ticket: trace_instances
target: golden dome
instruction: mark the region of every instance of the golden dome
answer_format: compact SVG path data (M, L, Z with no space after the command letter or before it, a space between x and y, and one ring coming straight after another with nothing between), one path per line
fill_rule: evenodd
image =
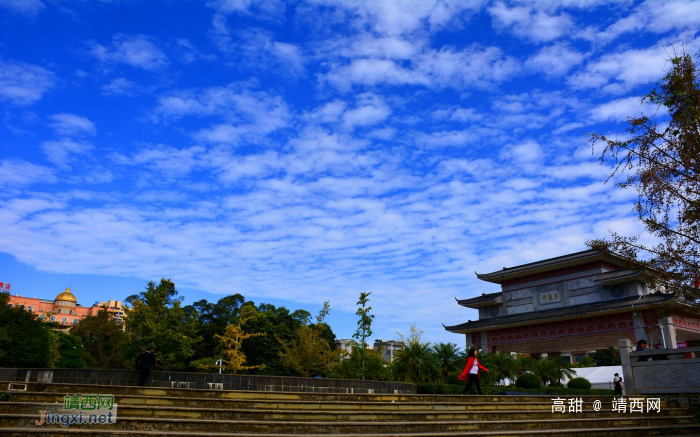
M71 292L69 287L68 287L65 292L63 292L56 296L55 301L69 301L74 303L78 303L76 298Z

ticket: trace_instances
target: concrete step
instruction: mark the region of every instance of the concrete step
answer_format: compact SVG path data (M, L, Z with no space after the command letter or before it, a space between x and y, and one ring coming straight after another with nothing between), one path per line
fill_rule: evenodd
M442 403L461 402L465 399L471 399L478 403L487 401L500 402L504 401L517 402L529 401L538 398L542 398L546 400L557 397L565 398L568 396L548 395L413 395L392 395L296 393L248 391L233 391L190 389L105 386L70 384L27 384L27 392L55 393L64 395L68 393L74 394L87 393L107 393L117 395L148 396L166 398L177 398L257 400L288 401L318 401L327 402L331 401L348 402L411 402ZM585 400L606 399L612 399L614 396L590 395L576 396Z
M438 421L461 420L500 420L509 419L520 420L540 420L564 417L569 413L552 413L551 408L544 410L507 410L501 409L474 411L436 410L388 411L373 410L319 410L281 409L241 409L159 406L127 405L119 403L119 415L137 417L224 420L285 421L323 421L343 423L353 421ZM53 410L62 403L4 402L0 406L0 414L34 414L41 410ZM619 418L622 414L608 409L596 411L590 406L586 406L581 413L576 413L577 417L594 418ZM666 408L657 413L624 413L625 416L642 417L647 414L666 417L686 415L688 410L679 408Z
M346 434L365 435L375 433L382 434L399 432L404 435L415 433L433 433L466 432L485 430L492 431L526 431L568 429L575 420L576 429L618 429L628 427L643 427L652 429L698 424L693 416L657 417L644 416L640 417L624 416L616 418L580 418L573 414L561 419L517 420L464 420L423 422L419 421L386 422L371 421L339 423L316 421L248 421L129 417L120 414L116 423L111 425L91 424L80 425L80 429L91 429L98 433L106 429L195 432L218 433L285 434L291 435L304 434L325 435ZM27 428L43 432L50 428L59 429L59 424L43 425L39 428L35 425L37 414L1 414L0 421L3 429L16 428Z
M517 410L530 411L537 410L550 412L553 404L552 398L538 396L513 399L509 397L492 398L466 396L440 400L441 402L415 397L408 401L389 400L385 401L368 401L310 400L237 399L213 399L193 397L187 397L115 395L115 401L120 405L142 405L237 409L272 409L313 411L336 410L393 411L423 411L427 410L438 411L470 411L499 410L510 411ZM67 393L79 394L75 392L53 393L29 392L13 393L12 402L63 403L63 398ZM583 398L584 409L592 409L593 400L600 400L605 405L611 405L612 398ZM665 403L661 401L661 410L668 408ZM90 393L99 393L97 390Z
M467 436L474 437L544 436L551 437L570 437L574 435L578 437L618 437L663 436L700 435L700 425L677 425L671 426L652 428L641 426L633 426L613 429L603 428L540 430L524 431L520 430L510 431L471 430ZM115 430L73 429L69 428L36 430L31 428L0 428L0 435L11 437L23 437L28 435L44 437L102 436L107 437L124 436L203 437L289 437L289 434L263 433L265 434L224 432L225 433L195 432L131 430L127 431ZM362 437L449 437L464 436L464 432L401 433L403 432L377 433L364 433ZM339 433L333 437L358 437L358 434L351 434ZM298 437L318 437L318 434L310 434L294 433Z

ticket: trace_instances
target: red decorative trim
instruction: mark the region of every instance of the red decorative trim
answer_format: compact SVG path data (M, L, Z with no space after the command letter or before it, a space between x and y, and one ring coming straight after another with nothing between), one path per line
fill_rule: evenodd
M689 318L684 318L673 316L672 318L672 322L675 326L683 328L687 328L695 330L700 330L700 320Z
M603 316L583 318L563 321L557 321L544 323L533 325L501 329L488 331L488 342L489 346L499 343L504 343L518 341L522 338L522 341L542 339L543 338L558 338L581 335L587 333L594 334L598 332L617 330L625 330L634 328L632 313L620 313Z
M533 274L516 278L505 280L501 283L502 287L514 285L561 276L593 269L600 268L610 270L617 270L621 268L605 261L597 261L576 266L561 268L545 272Z

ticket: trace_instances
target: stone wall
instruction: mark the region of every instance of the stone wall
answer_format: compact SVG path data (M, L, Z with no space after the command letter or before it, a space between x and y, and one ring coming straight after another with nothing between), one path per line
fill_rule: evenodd
M394 394L416 394L416 385L404 383L338 379L261 376L175 372L162 372L156 371L151 373L146 384L147 387L222 390L268 391L319 393ZM76 369L26 369L0 368L0 381L7 382L74 384L125 386L136 386L139 378L139 370Z

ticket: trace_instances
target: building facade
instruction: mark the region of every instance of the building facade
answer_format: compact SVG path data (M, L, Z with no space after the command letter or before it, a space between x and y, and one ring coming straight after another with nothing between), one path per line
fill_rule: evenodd
M373 351L381 351L382 357L386 363L392 363L396 352L404 347L404 343L399 341L393 340L386 341L377 339L374 343Z
M501 285L501 291L456 301L459 305L478 310L478 320L445 327L447 331L464 335L466 345L475 345L488 352L516 352L536 355L549 354L571 354L574 362L592 351L618 346L620 339L628 339L634 342L644 338L649 345L673 348L700 340L700 320L672 295L647 289L648 274L642 268L629 268L625 260L607 251L588 250L513 267L486 274L477 274L478 279Z
M30 298L19 295L9 295L9 304L11 307L16 306L22 306L26 310L37 314L40 320L48 320L58 322L64 327L68 328L74 325L87 316L95 316L103 308L107 308L112 315L112 319L123 325L125 314L121 301L110 300L105 302L97 302L89 307L83 306L78 303L76 298L68 287L64 292L58 294L54 300L39 299L34 297Z

